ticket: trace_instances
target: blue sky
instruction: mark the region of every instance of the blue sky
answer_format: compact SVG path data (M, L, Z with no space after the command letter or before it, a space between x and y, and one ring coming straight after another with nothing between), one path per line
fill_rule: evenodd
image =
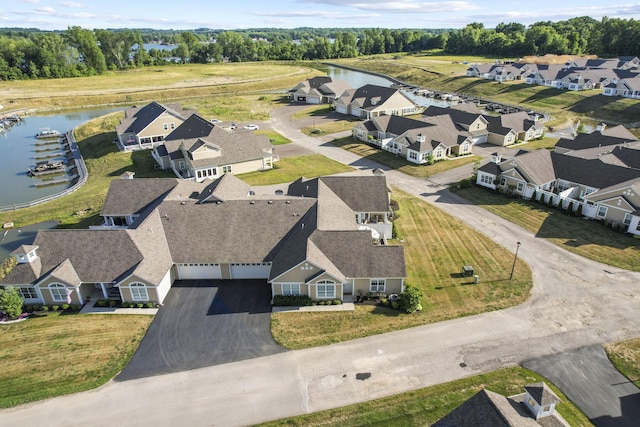
M507 0L488 1L472 0L467 1L407 0L226 0L193 0L184 2L167 0L108 0L0 0L0 27L34 27L42 29L65 29L69 26L76 25L86 28L133 28L190 29L203 27L219 29L236 29L262 27L277 28L314 27L440 28L459 28L471 22L481 22L489 29L501 22L518 22L527 25L537 21L555 21L586 15L598 19L604 16L628 19L640 19L640 3L614 3L592 0L537 1Z

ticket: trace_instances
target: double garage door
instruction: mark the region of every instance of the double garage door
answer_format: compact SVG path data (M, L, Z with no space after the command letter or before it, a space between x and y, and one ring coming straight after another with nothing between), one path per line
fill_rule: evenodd
M178 277L182 280L209 279L222 279L222 274L220 264L194 264L182 264L178 265ZM229 265L231 279L268 279L271 267L270 263L238 263Z

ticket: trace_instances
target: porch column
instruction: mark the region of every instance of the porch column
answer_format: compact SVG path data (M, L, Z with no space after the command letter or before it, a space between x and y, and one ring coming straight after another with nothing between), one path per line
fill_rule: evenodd
M103 294L103 298L108 298L108 293L104 283L100 283L101 289Z

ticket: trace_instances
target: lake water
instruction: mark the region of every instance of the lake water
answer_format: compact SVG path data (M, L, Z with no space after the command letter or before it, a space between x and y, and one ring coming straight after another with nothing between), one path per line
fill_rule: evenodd
M36 188L35 184L42 180L27 175L27 170L35 165L36 161L55 160L61 160L62 150L60 144L35 145L57 140L39 140L34 137L42 129L47 128L65 133L87 120L115 111L122 110L122 107L115 108L76 111L49 115L40 115L28 116L20 123L15 125L0 135L0 207L30 202L59 192L69 187L71 183L67 183ZM67 175L63 174L55 179L62 178ZM0 117L5 116L0 109Z
M329 76L335 79L344 81L354 88L358 88L367 84L371 84L380 86L389 87L393 85L393 82L383 77L327 65L324 65L316 68L324 72ZM443 107L447 107L451 104L446 101L422 96L413 94L412 92L404 91L403 93L413 100L416 104L424 107L432 105Z
M147 53L150 49L163 50L171 50L175 49L178 45L168 44L150 43L146 43L143 45Z

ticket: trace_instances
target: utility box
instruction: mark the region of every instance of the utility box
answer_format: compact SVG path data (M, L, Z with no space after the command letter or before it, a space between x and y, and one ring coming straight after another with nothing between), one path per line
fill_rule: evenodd
M479 282L479 276L477 275L472 276L474 277L474 284L478 284Z
M474 270L472 266L466 265L462 267L462 273L463 277L470 277L474 275Z

